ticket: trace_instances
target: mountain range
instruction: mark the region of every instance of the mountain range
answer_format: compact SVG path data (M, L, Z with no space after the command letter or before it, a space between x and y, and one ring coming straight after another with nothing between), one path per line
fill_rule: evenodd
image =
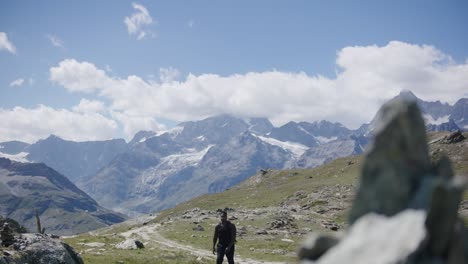
M220 115L197 121L183 122L167 132L139 131L128 144L122 139L88 142L72 142L52 136L32 144L15 141L0 143L0 155L14 160L34 162L42 162L66 176L81 189L92 197L102 206L130 215L153 212L168 208L202 194L219 192L234 186L262 169L307 168L315 167L340 157L362 154L371 136L375 125L372 121L355 130L349 129L339 123L334 123L324 120L316 122L290 122L280 127L274 127L267 118L240 118L229 115ZM416 100L422 111L426 121L427 129L431 131L468 129L468 98L461 99L453 105L439 102L426 102L416 97L413 93L406 91L397 96L412 100Z
M17 220L30 231L36 231L36 221L35 214L36 210L42 221L42 225L48 233L52 233L62 235L69 235L92 230L121 222L127 218L122 215L101 207L88 195L75 186L72 182L58 172L42 163L23 163L17 162L4 158L0 158L0 215Z

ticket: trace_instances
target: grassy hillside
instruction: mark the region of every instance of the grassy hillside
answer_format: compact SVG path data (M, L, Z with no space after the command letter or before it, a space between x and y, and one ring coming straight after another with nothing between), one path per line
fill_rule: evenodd
M312 169L302 169L260 172L234 188L216 194L204 195L179 205L140 222L131 221L67 240L74 247L81 251L87 263L114 263L119 260L129 263L152 263L147 259L152 256L152 261L163 263L172 258L178 259L169 263L212 263L214 259L207 256L194 256L185 251L163 246L154 238L160 235L166 239L185 245L190 245L196 250L211 250L212 230L218 221L217 210L228 208L231 221L236 224L239 235L236 246L236 252L240 257L265 261L278 261L292 263L297 261L295 255L298 246L310 231L325 233L343 229L347 226L347 213L350 207L358 181L362 157L348 157L335 160L323 166ZM453 144L445 144L441 139L446 133L430 134L430 156L437 161L445 152L450 157L457 175L468 176L468 140ZM142 250L131 251L127 254L123 251L114 249L112 245L121 241L133 230L133 237L142 239L149 246ZM468 195L466 191L459 213L468 221ZM83 244L95 241L101 241L107 245L98 251Z

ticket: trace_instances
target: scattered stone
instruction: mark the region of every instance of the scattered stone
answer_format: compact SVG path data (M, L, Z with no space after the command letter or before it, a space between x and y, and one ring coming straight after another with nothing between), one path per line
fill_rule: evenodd
M260 229L256 231L255 234L258 235L268 235L268 232L267 231L263 229Z
M267 224L267 229L296 229L298 228L293 217L288 213L290 212L281 212L277 215L276 215L273 221Z
M205 231L204 227L200 225L196 225L198 226L192 228L193 231L197 231L201 232Z
M321 226L327 229L329 229L333 231L338 231L340 229L339 225L334 222L335 221L330 221L322 220L321 222Z
M237 235L242 236L246 235L247 233L247 227L245 226L243 226L237 229Z
M12 229L10 227L8 222L4 222L3 226L0 232L0 235L1 245L8 247L14 243L15 241L15 240Z
M144 246L142 242L137 240L132 239L128 239L126 240L121 242L116 245L115 248L120 249L137 249L144 248Z
M288 252L286 250L282 249L274 249L273 251L272 249L272 254L279 255L284 255Z

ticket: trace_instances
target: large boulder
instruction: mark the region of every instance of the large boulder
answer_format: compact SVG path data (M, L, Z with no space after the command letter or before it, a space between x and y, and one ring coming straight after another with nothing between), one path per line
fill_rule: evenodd
M46 235L26 233L27 234L22 234L15 238L15 243L7 249L3 251L3 257L0 257L0 263L17 264L29 263L40 264L82 264L84 263L82 259L74 249L59 239L50 237Z
M416 103L401 98L385 104L379 111L375 139L365 156L358 191L349 216L350 228L346 236L340 242L325 244L319 242L327 239L308 240L301 249L302 263L309 263L316 260L317 264L344 263L421 264L425 263L450 264L461 264L468 263L468 231L458 215L458 209L463 193L467 186L467 178L455 177L449 159L445 156L433 164L430 159L423 119Z

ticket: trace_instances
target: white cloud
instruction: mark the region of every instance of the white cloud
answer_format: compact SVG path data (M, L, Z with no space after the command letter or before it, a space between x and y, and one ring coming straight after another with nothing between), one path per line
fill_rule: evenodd
M46 36L49 40L53 46L61 48L65 48L64 47L63 41L57 36L53 35L48 34L50 35L46 35Z
M11 82L10 85L11 87L18 86L18 87L23 85L24 81L24 79L22 78L18 78L20 79L17 79Z
M151 131L159 131L167 129L156 121L154 117L147 115L138 115L115 111L111 114L113 118L121 123L123 127L123 131L126 139L131 139L137 132L142 130Z
M70 91L78 91L85 92L89 93L94 91L109 84L110 78L106 75L105 71L98 69L94 64L86 62L78 62L73 59L66 59L59 63L58 67L54 67L50 68L50 80L61 85Z
M148 11L144 6L136 3L131 4L137 11L129 17L125 17L124 22L126 24L128 33L131 35L136 35L138 40L145 38L149 34L150 36L154 36L154 33L147 29L147 26L152 24L153 20Z
M73 111L75 112L82 113L101 113L105 111L105 107L103 102L98 101L94 100L81 99L79 104L78 105L73 107Z
M48 137L51 133L65 139L77 141L96 140L103 140L115 137L118 127L116 122L99 114L85 114L72 112L64 109L54 109L40 104L38 107L29 109L28 108L16 107L12 109L4 109L0 108L0 123L9 125L0 127L0 142L16 140L32 143L40 139Z
M177 79L177 78L180 74L180 73L177 69L170 67L168 68L160 68L159 71L160 78L161 82L171 82Z
M15 54L16 52L16 47L10 42L6 33L4 32L0 32L0 50L2 50L4 49L10 52L11 53Z
M176 81L172 78L174 70L162 70L161 83L148 81L136 76L130 76L125 79L110 77L90 63L67 60L60 63L51 73L59 72L62 78L50 78L71 91L97 92L98 95L111 101L110 109L133 119L118 118L120 122L126 122L126 133L155 126L154 118L162 118L178 121L192 120L223 113L228 113L246 117L262 116L270 118L275 125L281 125L288 121L314 121L323 119L340 122L351 128L355 128L365 122L369 122L383 102L395 96L402 90L412 90L416 95L425 100L439 100L453 103L464 95L468 86L468 63L457 64L447 55L431 46L423 46L394 41L384 46L367 46L347 47L337 52L337 66L339 70L334 79L318 75L312 76L302 72L295 73L274 71L219 76L215 74L189 75L182 81ZM77 74L77 69L85 69L86 74Z

